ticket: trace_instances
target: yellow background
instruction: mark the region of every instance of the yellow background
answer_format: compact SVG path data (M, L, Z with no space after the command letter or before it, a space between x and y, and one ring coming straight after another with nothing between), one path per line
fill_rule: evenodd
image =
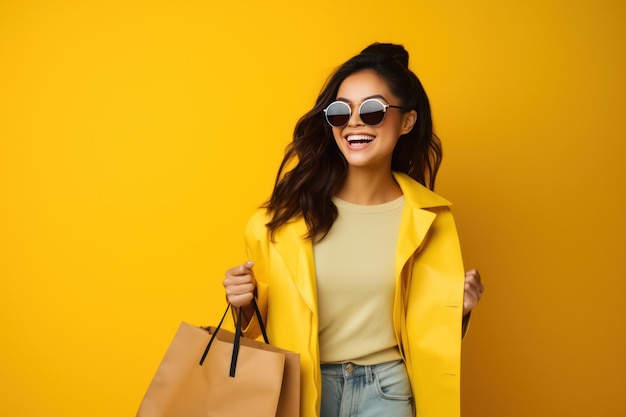
M597 0L339 2L324 0L302 2L120 1L0 1L0 360L2 415L17 417L46 416L132 416L179 322L213 324L225 305L220 282L225 268L243 261L242 229L249 214L270 193L277 165L297 119L310 108L330 70L374 40L403 43L411 53L411 65L423 81L433 104L436 128L444 143L444 159L437 190L453 202L467 266L481 269L487 289L464 344L463 416L626 416L626 303L625 220L626 5L623 1Z

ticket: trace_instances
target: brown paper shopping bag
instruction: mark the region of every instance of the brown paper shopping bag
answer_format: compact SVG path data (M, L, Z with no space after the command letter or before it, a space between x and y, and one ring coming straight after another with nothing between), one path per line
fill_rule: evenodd
M299 398L300 372L299 355L261 342L241 337L240 310L238 317L235 334L220 328L230 305L217 327L208 329L196 327L183 322L176 333L139 407L136 417L239 417L249 415L257 417L295 417L299 415ZM266 341L267 336L255 303L256 312Z

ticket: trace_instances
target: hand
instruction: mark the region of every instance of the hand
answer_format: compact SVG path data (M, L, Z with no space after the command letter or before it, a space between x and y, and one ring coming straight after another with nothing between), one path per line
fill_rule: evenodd
M477 305L481 298L484 290L484 286L482 285L480 275L476 269L472 269L467 271L465 277L463 315L464 317Z
M236 307L244 307L250 305L255 294L256 283L253 270L254 263L249 261L248 261L243 264L232 268L226 271L223 283L225 288L227 301L232 305Z

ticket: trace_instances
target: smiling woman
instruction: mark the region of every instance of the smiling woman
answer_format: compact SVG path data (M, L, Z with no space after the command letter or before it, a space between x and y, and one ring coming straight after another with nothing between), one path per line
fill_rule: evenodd
M483 293L480 278L475 269L464 275L456 230L447 202L432 191L441 158L441 144L433 132L428 99L416 75L408 69L408 52L400 45L374 43L339 67L327 83L313 108L299 120L268 203L251 218L246 234L249 261L228 270L224 281L228 302L244 310L248 322L247 337L257 337L258 329L251 313L251 300L257 297L273 344L301 354L302 416L351 417L395 416L456 417L460 415L460 347L464 324Z
M348 200L350 196L344 194L351 189L347 184L354 179L364 175L370 185L374 179L388 179L390 189L395 188L396 194L401 194L390 174L393 153L400 136L410 133L415 123L418 112L396 105L385 105L399 110L387 115L386 108L382 101L372 97L378 97L386 103L390 100L399 103L400 99L390 92L386 81L377 72L370 70L363 70L347 77L341 85L337 93L338 100L328 107L331 108L338 103L354 103L361 103L359 112L354 114L350 113L345 124L337 126L329 121L333 129L333 135L338 147L348 164L346 184L336 195ZM365 204L371 204L375 202L364 201Z

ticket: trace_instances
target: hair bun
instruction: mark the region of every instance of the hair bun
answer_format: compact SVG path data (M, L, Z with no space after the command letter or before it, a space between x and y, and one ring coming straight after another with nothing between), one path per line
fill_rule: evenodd
M389 43L379 43L377 42L370 45L360 52L363 53L370 53L388 56L389 57L398 60L403 66L408 68L409 58L409 54L402 45Z

